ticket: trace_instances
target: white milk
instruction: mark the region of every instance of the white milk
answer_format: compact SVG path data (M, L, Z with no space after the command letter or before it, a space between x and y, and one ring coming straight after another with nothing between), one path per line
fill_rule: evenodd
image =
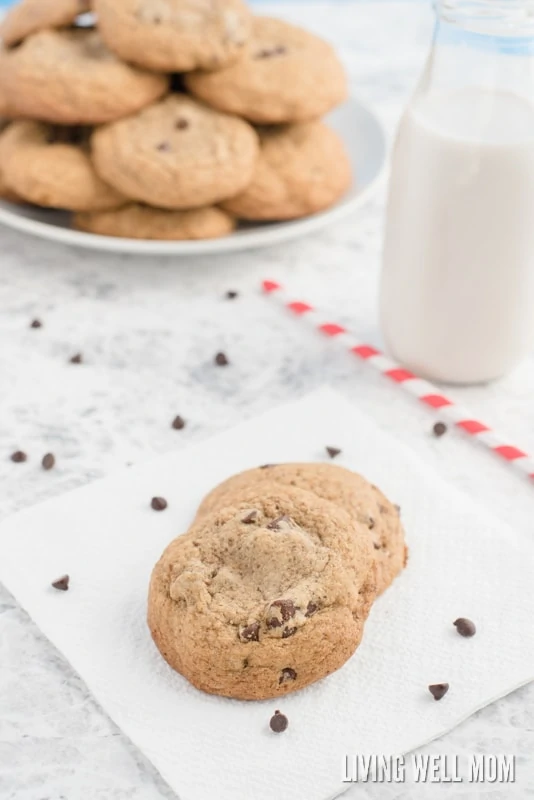
M381 293L381 322L387 345L394 357L419 374L437 380L462 383L485 381L503 375L534 346L534 106L516 94L479 89L465 89L417 101L407 111L400 126L393 161L386 232Z

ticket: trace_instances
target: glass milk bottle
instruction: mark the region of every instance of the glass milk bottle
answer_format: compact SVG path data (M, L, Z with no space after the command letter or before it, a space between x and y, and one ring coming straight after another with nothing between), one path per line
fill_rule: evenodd
M440 382L469 383L488 381L507 373L534 345L534 3L530 0L441 0L436 3L437 21L434 42L422 79L400 123L392 160L381 285L381 324L387 348L398 361L420 375Z

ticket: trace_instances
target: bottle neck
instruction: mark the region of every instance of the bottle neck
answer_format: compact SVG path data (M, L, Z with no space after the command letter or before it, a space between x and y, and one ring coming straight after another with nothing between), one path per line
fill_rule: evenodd
M434 91L442 92L470 87L484 88L488 92L513 92L534 104L534 0L436 0L437 21L433 45L427 64L419 85L417 94L420 98ZM524 13L530 8L532 16Z

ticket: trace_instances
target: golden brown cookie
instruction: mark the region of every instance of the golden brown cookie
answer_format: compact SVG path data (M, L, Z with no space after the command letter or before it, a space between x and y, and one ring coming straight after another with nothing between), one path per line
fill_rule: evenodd
M11 203L19 204L24 202L10 187L7 183L4 175L3 170L0 163L0 199L5 200Z
M31 121L18 121L12 123L0 136L0 162L6 183L15 193L26 201L40 206L79 211L92 211L116 208L125 203L125 198L99 178L91 162L88 145L88 133L83 130L67 128Z
M137 111L165 94L169 84L168 77L151 73L121 62L104 44L96 30L88 29L70 30L46 30L33 34L15 49L2 51L0 55L0 92L4 92L8 104L18 115L61 124L96 124L114 120Z
M351 164L343 142L335 132L319 120L278 127L267 127L259 130L261 149L253 179L243 192L222 204L226 209L240 218L248 220L283 220L301 217L318 212L331 206L349 189L352 181Z
M192 93L218 109L242 116L255 123L270 124L304 121L319 118L346 99L347 83L344 69L331 46L315 35L280 20L263 17L255 17L252 36L244 51L243 57L236 63L215 72L194 72L185 76L186 85Z
M90 0L21 0L9 10L0 24L0 37L6 46L14 45L33 33L48 28L60 28L72 24L77 16L90 10Z
M157 209L139 204L131 204L113 211L79 213L74 216L74 227L83 231L100 235L138 239L167 240L194 240L218 238L229 234L235 229L235 219L220 209L212 207L178 211Z
M406 564L408 553L398 509L383 495L381 491L358 474L336 465L325 463L292 463L266 466L246 471L230 478L211 491L203 501L197 513L197 520L214 511L236 503L245 491L261 491L265 485L276 484L295 487L312 492L316 495L340 506L363 526L367 537L373 546L377 569L377 590L380 594L390 585Z
M359 646L368 610L374 598L374 567L370 545L365 536L354 537L352 520L342 509L306 491L272 486L259 496L247 495L244 502L198 520L187 533L171 542L153 571L149 593L148 622L154 640L165 660L198 688L210 693L241 699L275 698L302 688L340 668Z
M115 52L126 61L157 71L168 72L182 72L197 69L218 69L233 62L240 56L251 31L251 14L243 0L147 0L95 0L95 8L102 37Z
M101 176L129 198L162 208L181 209L211 205L242 191L252 178L259 150L257 134L249 124L238 118L218 112L182 94L174 94L135 115L98 129L93 136L92 146L95 165Z

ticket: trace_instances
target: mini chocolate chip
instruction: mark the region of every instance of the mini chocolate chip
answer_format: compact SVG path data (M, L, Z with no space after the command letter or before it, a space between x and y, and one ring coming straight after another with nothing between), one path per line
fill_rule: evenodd
M83 361L83 357L81 353L78 353L74 355L69 360L71 364L81 364Z
M464 637L471 637L475 635L476 631L476 627L474 623L469 619L465 618L457 618L453 623L457 630L460 635Z
M172 423L172 428L176 430L181 430L185 427L186 423L184 419L179 415L177 415L174 419Z
M266 528L270 530L279 530L286 526L280 523L290 523L290 517L286 515L282 515L276 518L266 525Z
M271 602L269 609L269 613L273 614L275 609L279 609L280 617L272 616L267 619L267 627L272 629L273 628L282 627L283 624L295 616L296 610L295 606L292 600L282 599Z
M156 511L162 511L166 509L168 505L167 501L162 497L153 497L151 501L151 508Z
M398 504L394 504L394 508L395 508L398 514L402 513L401 512L401 506Z
M281 674L279 680L279 685L287 681L292 680L296 680L297 676L296 672L293 668L288 667L281 669Z
M51 470L55 465L55 457L52 453L48 453L43 456L42 461L42 466L44 470Z
M17 463L22 463L26 461L27 461L27 455L25 452L18 450L13 453L10 457L12 462Z
M246 642L259 641L259 637L260 625L258 622L255 622L241 629L239 634L242 641Z
M231 291L227 291L225 297L230 300L236 299L238 296L238 292L233 290L229 290Z
M259 467L259 469L263 469L262 470L271 468L276 465L272 464L267 463L269 464L264 464Z
M433 428L433 432L434 436L438 438L444 435L447 431L447 427L445 423L441 422L438 422L434 424Z
M378 543L374 542L373 545L375 550L379 550L381 549L381 545Z
M161 142L161 143L157 145L156 149L161 152L170 152L172 148L171 147L170 143L166 142Z
M30 328L35 329L41 328L43 325L43 324L39 319L35 319L31 322L30 327Z
M369 516L367 525L369 529L370 530L374 529L375 525L375 521L373 517L371 516Z
M281 55L286 52L286 48L281 45L268 49L266 48L261 50L256 53L255 58L258 59L270 58L277 55Z
M215 357L215 361L216 365L221 366L226 366L230 363L227 357L224 352L218 352Z
M438 684L429 685L428 688L430 692L436 701L441 700L449 690L449 683L440 683Z
M292 636L296 633L297 629L297 627L291 627L293 628L286 627L283 632L282 635L283 640Z
M270 721L270 727L273 732L278 733L284 732L288 726L288 718L278 710L276 710Z
M258 511L256 510L251 510L246 516L241 519L241 522L245 524L251 524L256 521L256 520L258 516Z
M318 606L314 603L310 601L307 606L305 614L306 617L310 617L318 610Z
M338 456L342 452L341 449L335 447L331 447L327 446L326 450L328 454L332 459Z
M186 119L180 118L182 119L178 119L175 123L175 128L179 130L183 130L188 128L190 123Z
M64 575L51 583L52 587L58 590L63 591L67 591L69 588L70 579L69 575Z

